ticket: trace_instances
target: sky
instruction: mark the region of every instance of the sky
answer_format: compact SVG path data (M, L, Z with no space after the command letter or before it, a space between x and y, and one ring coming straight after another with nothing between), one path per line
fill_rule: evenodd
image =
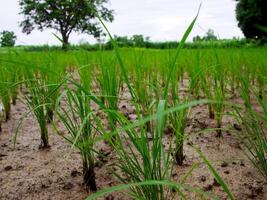
M189 38L190 41L194 36L199 35L203 36L210 28L214 30L216 35L220 38L244 37L237 25L237 22L235 18L235 0L110 0L106 7L113 9L115 20L107 25L112 34L116 35L125 36L123 35L131 36L135 34L143 34L144 36L148 36L154 41L180 40L184 32L196 14L200 3L202 4L198 20ZM57 33L53 30L47 30L43 32L38 31L34 31L29 35L22 33L19 23L24 17L18 13L20 12L18 0L0 0L0 32L3 30L7 30L14 31L17 36L17 44L24 45L59 44L59 41L54 37L52 33ZM88 35L73 33L70 38L70 42L77 44L82 41L95 42L94 38Z

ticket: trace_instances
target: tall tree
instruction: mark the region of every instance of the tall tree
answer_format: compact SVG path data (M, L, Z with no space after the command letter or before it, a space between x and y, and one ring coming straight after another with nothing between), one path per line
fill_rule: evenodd
M4 31L0 33L0 43L2 47L13 47L15 44L16 38L17 38L14 32L10 31Z
M235 0L238 1L236 8L236 17L238 21L238 26L240 27L246 38L252 38L259 39L266 38L267 36L267 32L262 29L261 27L267 27L267 1L265 0Z
M145 40L143 35L133 35L132 37L132 41L133 41L135 46L138 47L143 47L145 43Z
M24 16L24 20L22 21L20 25L23 29L23 32L29 34L36 28L41 31L42 31L48 28L57 30L61 34L62 38L63 48L67 48L69 41L69 37L72 32L76 32L85 33L92 35L97 38L101 36L103 32L99 22L97 21L96 16L97 18L96 11L97 11L99 16L105 21L112 22L114 18L113 15L113 11L105 7L109 0L21 0L19 1L21 12Z
M218 40L217 36L215 34L213 29L208 29L207 33L206 31L206 36L203 37L203 40L206 41L211 41Z

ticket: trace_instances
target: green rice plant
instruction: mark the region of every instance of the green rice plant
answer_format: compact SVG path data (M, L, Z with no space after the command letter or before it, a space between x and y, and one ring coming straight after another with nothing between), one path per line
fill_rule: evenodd
M201 89L207 99L213 99L213 93L212 86L213 82L212 84L210 77L211 76L210 69L211 68L206 67L207 68L202 69L198 76L199 78ZM213 107L211 103L208 104L209 118L214 120L215 116Z
M8 52L6 56L6 60L2 60L0 64L0 83L1 81L0 88L0 95L1 99L4 109L5 114L4 117L6 122L10 117L11 105L12 101L14 105L16 100L18 91L17 90L18 74L19 66L15 63L9 62L7 61L11 61L16 60L14 55L12 52Z
M174 192L175 190L177 191L186 190L196 194L202 199L208 199L219 200L219 198L215 197L212 195L208 193L203 191L200 189L191 187L185 184L181 184L176 182L168 181L157 181L152 180L148 181L145 181L136 183L132 183L115 186L108 188L103 189L94 194L93 194L86 198L86 200L93 200L101 197L108 194L118 191L122 191L128 189L130 189L136 187L145 187L160 186L173 188ZM187 199L185 194L181 192L180 193L180 198L183 199ZM146 198L140 198L140 200L142 199L142 200Z
M99 83L100 87L100 94L102 97L107 108L116 111L118 111L118 103L120 90L122 81L120 75L119 77L120 72L116 64L115 60L110 61L110 60L107 61L103 59L102 55L100 55L100 66L101 72L98 78ZM116 129L116 118L112 113L108 113L108 115L109 125L112 131Z
M67 136L60 134L55 125L54 126L59 134L76 148L79 149L81 156L83 164L83 178L85 186L92 191L96 191L97 189L94 170L95 166L95 161L94 140L96 132L93 127L94 113L91 109L90 100L92 99L84 93L81 89L70 89L66 87L64 93L59 97L58 102L60 102L64 97L66 100L66 107L60 106L57 103L56 109L56 113L60 121L64 126L68 132Z
M169 117L169 121L171 126L172 132L173 135L174 133L175 140L175 144L174 157L176 164L181 165L183 164L183 161L185 157L184 155L183 148L183 144L186 136L185 135L185 129L187 120L188 110L189 109L181 109L176 112L170 113ZM171 96L172 98L171 107L173 107L181 105L186 104L188 101L187 97L182 97L183 99L182 101L180 96L179 98L179 87L176 81L172 81L172 87Z
M226 96L225 98L226 90L226 80L223 78L225 77L224 66L220 64L217 52L215 52L216 60L217 63L215 67L214 74L213 72L214 78L213 99L215 103L213 105L214 110L215 114L215 118L217 126L216 129L217 127L216 133L217 131L217 137L221 137L222 135L222 119L224 114L225 106L225 102Z
M65 59L64 55L59 52L48 52L47 54L42 56L43 57L38 57L34 60L35 62L33 68L33 73L37 74L39 78L43 80L43 85L45 88L46 94L48 94L45 100L46 108L46 118L48 123L51 123L53 120L54 111L55 107L55 104L60 92L60 88L59 86L62 81L66 76L66 69L69 61Z
M217 131L217 137L221 137L222 135L222 119L224 112L225 108L226 92L226 85L223 78L224 78L224 73L223 68L224 67L219 64L217 64L210 67L204 68L199 74L198 78L199 78L202 90L205 95L207 99L212 100L210 101L212 102L208 103L209 116L210 119L215 119L217 128L216 133Z
M257 83L258 89L257 88L258 96L261 99L263 99L265 91L264 91L266 87L266 81L267 71L265 63L266 63L266 58L262 58L261 61L256 68Z
M179 90L177 90L178 86L174 82L179 81L179 77L183 76L181 75L175 76L175 67L181 51L186 41L194 26L199 14L200 8L202 6L200 6L197 14L187 29L182 38L182 39L179 44L174 55L170 60L168 66L169 71L168 72L166 79L166 83L164 87L163 98L167 103L169 108L178 105L179 105L180 101L179 94ZM180 110L175 113L175 112L170 115L170 120L175 137L175 149L174 154L175 160L177 164L182 165L184 158L183 150L184 132L187 112L184 110ZM172 85L171 92L172 96L170 101L169 97L169 86ZM171 103L172 101L172 105L168 105ZM180 72L183 74L183 71Z
M120 136L114 145L114 147L119 158L117 165L120 170L119 173L114 172L117 178L124 184L110 188L104 189L88 197L87 199L93 199L112 192L124 189L129 189L129 195L136 199L174 199L176 195L182 199L187 199L185 191L194 192L203 199L219 199L199 189L184 184L184 180L187 176L184 177L182 183L173 183L171 177L172 168L171 149L171 145L168 147L164 147L163 141L164 135L164 130L167 125L166 120L168 115L174 112L204 103L207 103L207 101L192 102L174 107L166 110L166 101L163 100L159 102L157 113L151 116L139 120L133 123L129 122L125 117L116 112L118 120L122 126L122 128L113 133ZM235 199L223 180L217 172L202 153L197 148L197 151L209 169L230 199ZM146 131L138 130L138 128L150 120L155 120L155 129L149 135ZM107 133L97 139L110 137L110 133ZM151 136L151 140L147 139ZM176 192L174 194L171 190Z
M163 99L167 99L168 95L170 82L176 65L176 63L178 59L182 48L183 48L188 37L191 32L192 31L198 17L201 6L201 4L198 11L198 12L196 16L191 23L184 34L178 46L174 56L173 57L170 61L169 65L168 66L168 74L166 79L166 83L164 89Z
M40 148L44 149L45 148L49 148L49 139L47 125L48 124L47 119L48 107L51 106L51 98L54 94L54 92L58 91L62 84L62 82L58 83L53 83L55 86L53 90L49 89L51 85L47 83L42 73L42 68L38 68L38 64L37 66L36 63L26 62L22 64L24 76L25 81L23 81L27 91L23 93L23 98L24 102L29 108L29 112L22 116L17 126L16 131L14 138L14 143L15 145L18 132L23 120L28 114L33 113L38 123L40 129L41 139L41 143Z
M19 85L18 83L22 80L19 79L22 78L18 76L20 76L20 70L15 68L15 69L12 70L11 81L12 84L10 90L12 103L15 107L18 98L19 88L18 89Z
M136 94L135 94L133 89L130 83L129 76L128 76L126 67L123 61L119 51L118 45L112 36L110 32L105 24L101 18L98 14L96 10L95 12L98 19L104 28L108 35L113 47L114 47L114 51L122 74L122 76L128 88L132 98L134 101L136 98Z
M159 98L160 90L161 86L157 83L159 82L157 72L153 71L153 69L150 69L146 64L142 63L144 56L143 54L139 55L135 50L134 54L135 58L134 70L133 81L132 80L134 90L136 94L136 103L135 107L139 107L142 116L148 116L152 114L153 112L153 108L154 104ZM149 133L152 128L152 122L147 122L145 125L145 128Z
M4 121L8 121L10 117L11 105L11 94L10 89L11 91L10 77L10 73L7 67L3 66L0 66L0 96L3 108L2 111L4 111L4 115L3 119Z
M201 66L200 68L201 63L200 62L201 58L200 51L197 51L195 60L192 66L190 66L188 70L189 74L190 83L189 88L190 94L199 99L200 95L199 77L199 75L201 72Z
M13 105L16 105L16 101L18 96L18 88L19 84L18 83L22 81L21 67L17 64L13 63L5 63L6 66L8 70L8 74L6 74L9 80L9 85L10 97ZM15 53L10 52L8 56L8 59L11 60L16 60L16 57L20 55L19 54L15 52Z
M253 164L261 173L266 179L267 175L267 147L266 126L266 122L264 122L265 124L264 125L260 124L262 123L262 119L258 117L256 113L255 114L253 110L243 115L238 111L238 118L240 125L241 123L243 128L244 126L244 130L243 132L239 134L242 145L245 153L249 159Z
M235 108L236 113L235 115L237 120L242 128L242 132L237 132L237 136L238 135L242 143L242 147L246 155L252 163L266 179L267 177L267 139L266 135L267 125L267 103L264 96L263 97L259 97L256 91L248 87L249 83L247 79L241 77L241 82L242 84L240 93L245 105L246 109L244 113L239 108ZM254 97L256 97L257 103L261 109L260 113L256 111L252 103L250 94L253 94ZM249 93L248 90L253 90Z
M163 141L164 133L164 129L166 126L166 120L163 115L166 105L166 101L160 101L158 107L156 125L155 129L152 130L150 135L145 129L137 130L133 127L126 127L131 126L131 122L123 116L117 115L119 120L120 124L126 126L125 130L125 135L121 135L119 132L115 133L119 136L117 141L114 145L114 148L119 157L118 167L122 171L123 175L119 174L115 174L120 181L126 184L133 182L141 182L149 180L170 180L171 157L170 155L171 151L165 151ZM131 194L134 198L139 199L165 199L169 192L165 192L163 185L152 185L154 186L149 186L131 187ZM151 138L151 141L148 139Z
M220 89L222 88L216 88L214 94L215 95L214 97L215 103L214 101L213 106L215 113L216 127L217 137L221 137L222 135L222 119L224 114L225 106L225 93Z
M46 109L46 102L47 94L45 88L45 84L41 78L38 78L32 77L32 79L28 79L25 83L27 87L28 91L28 93L24 95L23 99L24 97L25 103L29 106L30 110L34 115L37 120L40 129L41 137L41 143L40 148L49 148L49 139L47 126ZM32 76L33 75L29 75L28 78ZM18 125L17 130L17 132L19 127Z

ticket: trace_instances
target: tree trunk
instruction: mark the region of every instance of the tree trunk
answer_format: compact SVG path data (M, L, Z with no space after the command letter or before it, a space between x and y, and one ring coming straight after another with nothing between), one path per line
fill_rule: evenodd
M88 167L85 163L83 169L84 182L85 186L89 188L92 191L97 191L97 188L95 178L94 166L93 165Z
M68 37L67 33L63 32L61 33L62 37L62 49L66 51L68 50L69 44L69 35Z

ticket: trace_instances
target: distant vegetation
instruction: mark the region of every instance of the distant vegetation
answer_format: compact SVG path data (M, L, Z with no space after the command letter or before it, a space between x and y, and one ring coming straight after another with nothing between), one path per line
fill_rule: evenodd
M14 32L10 31L4 31L0 33L0 43L1 47L13 47L15 44L16 38L17 38Z
M205 40L201 39L195 39L194 41L186 43L184 48L189 49L200 49L223 48L241 48L262 47L266 45L257 40L251 39L239 38L215 40ZM135 37L119 36L115 36L115 40L117 41L119 47L124 48L137 48L158 49L174 49L178 47L179 42L175 41L168 41L158 42L152 41L148 38L141 35L135 35L142 39L137 42L133 39ZM96 51L100 49L111 50L114 48L109 40L108 42L91 44L86 42L75 45L69 45L69 50L77 50ZM52 51L61 50L63 47L55 45L50 46L46 45L37 46L33 45L31 46L17 46L17 50L32 51Z

